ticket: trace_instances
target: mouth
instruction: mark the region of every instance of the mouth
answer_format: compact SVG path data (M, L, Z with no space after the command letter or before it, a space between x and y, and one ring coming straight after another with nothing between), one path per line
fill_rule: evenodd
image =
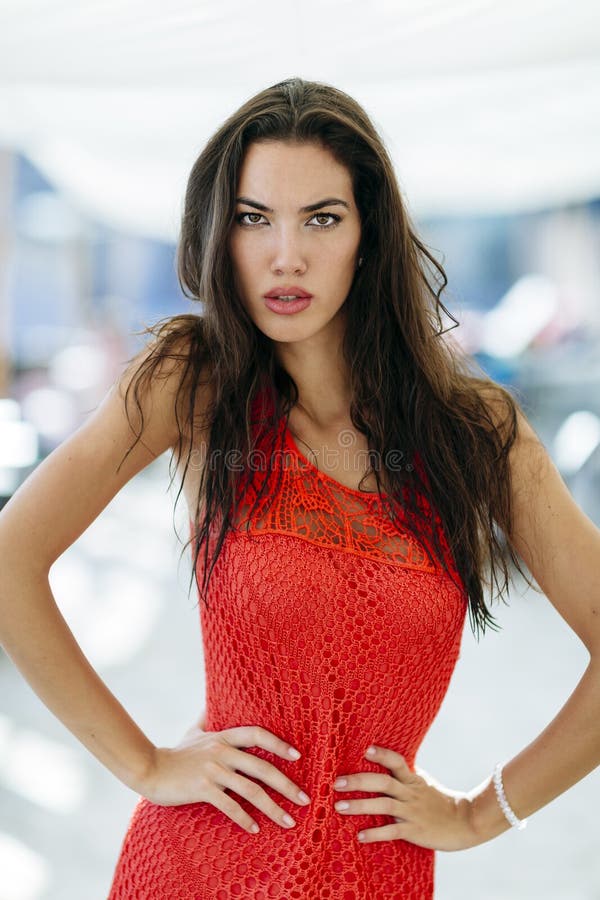
M266 299L275 299L284 302L292 302L299 299L310 299L309 295L297 295L293 294L285 295L279 295L269 294L271 295L266 295Z
M264 295L263 295L265 299L270 298L282 300L284 302L291 302L298 299L311 299L313 295L296 285L282 285L272 289Z
M265 296L264 300L267 308L276 313L283 314L292 314L301 311L310 305L312 298L311 296L302 297L296 296Z

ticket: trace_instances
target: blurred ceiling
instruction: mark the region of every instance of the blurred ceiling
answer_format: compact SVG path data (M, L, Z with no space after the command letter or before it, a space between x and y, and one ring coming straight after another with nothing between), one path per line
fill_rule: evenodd
M516 212L584 201L600 195L600 3L583 0L423 0L418 4L404 0L303 0L302 4L273 0L195 0L78 0L0 0L0 144L21 151L82 210L117 228L175 241L188 172L208 137L242 102L263 88L292 75L330 83L353 95L371 115L393 158L405 198L414 216Z

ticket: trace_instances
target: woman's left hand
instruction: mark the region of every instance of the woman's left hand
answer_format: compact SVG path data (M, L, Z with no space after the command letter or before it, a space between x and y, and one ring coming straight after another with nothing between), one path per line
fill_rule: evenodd
M364 799L348 799L348 809L339 810L341 815L364 814L393 815L395 823L364 830L358 833L365 836L360 841L364 843L382 840L402 839L430 849L451 851L469 848L478 844L471 823L471 803L466 794L444 788L422 770L412 772L403 756L393 750L376 746L374 754L365 753L365 757L389 769L391 773L375 772L365 772L340 776L346 779L346 785L341 787L334 785L336 791L352 791L379 792L383 796Z

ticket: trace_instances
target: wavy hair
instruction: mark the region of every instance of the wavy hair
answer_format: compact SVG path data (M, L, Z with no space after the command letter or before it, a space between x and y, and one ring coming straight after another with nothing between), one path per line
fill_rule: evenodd
M136 441L142 436L143 418L140 399L151 378L157 377L167 358L179 368L176 408L179 440L171 458L179 464L188 448L178 498L202 434L207 459L226 458L237 451L246 461L254 446L250 426L251 403L262 383L268 384L274 410L265 427L288 413L299 397L296 384L275 358L272 342L253 324L236 290L227 239L234 221L236 189L245 151L255 141L313 142L329 151L350 173L361 224L360 256L364 257L345 300L346 326L342 349L351 379L351 423L368 438L371 467L384 505L378 462L400 448L405 464L384 470L390 494L402 500L412 532L432 551L456 583L433 524L436 511L468 602L470 625L478 640L487 626L500 629L485 601L484 588L496 587L500 598L509 586L511 563L528 579L511 544L512 516L509 451L517 436L517 399L504 387L491 380L447 333L459 324L439 299L448 282L443 268L419 238L401 196L391 159L368 114L351 96L328 84L292 77L260 91L226 119L209 140L192 167L186 190L176 261L179 284L186 298L202 305L202 311L165 318L141 333L154 335L150 350L126 389L127 408L131 391L141 419ZM203 598L232 518L241 477L235 466L203 465L201 471L192 539L195 546L192 574ZM198 414L198 390L208 385L212 399ZM209 535L215 522L220 526L209 567ZM200 547L205 547L202 586L197 579ZM443 328L442 311L454 322L453 328ZM428 514L418 498L425 497L430 508Z

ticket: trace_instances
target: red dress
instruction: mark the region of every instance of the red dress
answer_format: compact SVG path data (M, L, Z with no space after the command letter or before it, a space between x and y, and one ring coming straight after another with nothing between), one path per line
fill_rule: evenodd
M312 798L308 806L299 806L263 782L258 782L297 823L291 830L280 826L240 795L229 792L261 826L257 835L250 834L208 802L161 807L140 796L124 838L108 900L229 900L235 898L298 900L432 900L435 851L400 839L361 844L357 838L359 830L394 823L391 815L342 814L334 809L335 800L379 796L361 791L335 791L332 785L339 774L389 770L363 756L370 742L401 752L413 770L416 753L443 700L458 657L468 599L437 563L432 566L421 544L384 516L378 495L347 488L312 465L298 449L282 417L277 427L278 447L270 473L255 463L256 481L242 496L252 503L262 479L268 479L271 506L260 500L249 531L238 527L228 532L209 584L208 609L203 599L199 606L206 672L206 732L257 723L298 748L302 758L288 761L257 746L243 750L272 762Z

